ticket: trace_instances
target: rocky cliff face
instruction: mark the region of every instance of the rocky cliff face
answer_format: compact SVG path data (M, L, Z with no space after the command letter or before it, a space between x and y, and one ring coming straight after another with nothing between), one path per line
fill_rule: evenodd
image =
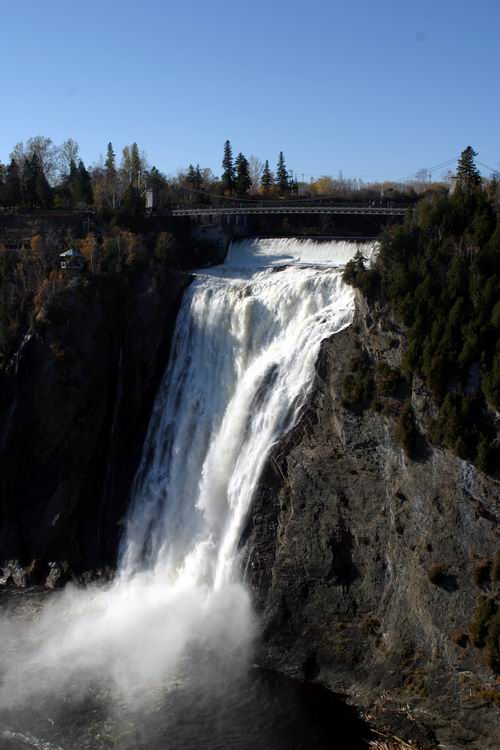
M189 275L161 269L143 271L132 278L84 275L70 280L39 301L34 323L7 370L0 374L0 515L3 582L21 585L32 582L60 583L72 576L114 565L131 484L140 455L155 392L167 361L171 337L183 289L190 281Z
M483 650L473 646L469 632L480 596L494 596L499 586L489 566L498 548L500 484L479 474L473 467L450 454L427 444L418 461L408 460L394 436L396 401L355 414L344 407L339 394L351 357L361 346L375 361L398 365L405 338L390 321L374 321L363 300L359 297L354 325L324 343L317 368L317 382L302 420L274 450L256 496L244 539L246 574L261 616L260 663L287 674L317 681L361 706L380 724L423 747L495 749L500 745L498 686ZM432 413L432 403L422 384L415 384L410 397L422 431Z

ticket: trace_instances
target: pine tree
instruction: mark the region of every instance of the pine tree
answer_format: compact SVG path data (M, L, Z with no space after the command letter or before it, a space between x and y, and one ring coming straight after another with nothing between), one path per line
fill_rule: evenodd
M105 175L104 184L106 197L110 207L114 209L116 207L117 187L117 175L115 154L111 142L109 142L107 148L107 157L105 163Z
M231 145L229 140L227 140L224 145L224 154L222 164L223 170L222 179L221 177L223 191L232 193L235 182L235 174L233 162Z
M266 160L264 166L261 179L261 184L264 194L268 195L270 192L274 182L272 173L269 166L269 162L270 161Z
M481 177L479 171L475 165L474 158L477 154L470 145L461 154L457 168L457 176L459 183L463 189L469 191L481 185Z
M8 207L13 207L20 206L23 200L20 173L18 163L13 158L7 168L4 190L4 204Z
M130 180L133 185L138 189L142 186L140 185L142 173L142 163L137 143L135 141L130 148Z
M281 194L283 194L288 190L289 186L289 178L288 171L286 167L284 156L282 151L280 151L278 159L277 167L276 172L276 184Z
M251 186L251 180L248 161L242 153L238 153L235 164L236 170L235 186L238 197L243 197L248 194Z
M195 180L196 190L201 191L203 187L203 176L202 171L199 164L196 165L195 174Z
M80 160L77 169L79 198L81 202L88 206L92 205L93 201L93 194L91 180L90 176L82 160Z
M5 183L6 169L2 163L0 163L0 206L5 206Z
M39 174L42 170L39 158L35 151L30 158L25 163L23 171L24 195L24 200L27 205L31 207L34 207L38 205L37 182Z
M35 182L36 204L44 208L49 208L52 203L52 192L50 186L41 166L37 173Z
M116 160L114 151L111 142L109 142L107 148L107 157L105 162L105 166L106 172L110 175L116 175Z
M195 167L191 164L190 164L187 171L186 178L186 182L194 188L196 185L196 172Z

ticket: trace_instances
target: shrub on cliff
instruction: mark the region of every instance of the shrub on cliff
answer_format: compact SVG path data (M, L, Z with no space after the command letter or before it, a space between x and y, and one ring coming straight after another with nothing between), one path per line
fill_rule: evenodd
M372 301L377 298L380 292L380 276L379 271L375 268L366 268L366 259L359 248L354 257L346 265L343 274L343 278L344 282L359 288L363 295L370 301Z
M397 369L391 367L385 362L377 363L375 379L377 391L380 395L389 397L397 394L402 383L401 372Z
M485 649L488 662L493 671L498 675L500 672L500 609L497 601L492 597L487 597L483 595L478 600L473 621L470 627L470 632L473 644L478 648Z
M350 365L350 370L343 382L342 387L342 401L345 406L353 411L359 411L364 409L370 402L372 398L374 382L373 377L373 367L369 355L364 350L355 354L351 360Z
M418 449L418 443L420 436L415 421L412 407L409 401L404 406L401 412L396 425L395 434L396 438L409 458L413 458L417 455Z

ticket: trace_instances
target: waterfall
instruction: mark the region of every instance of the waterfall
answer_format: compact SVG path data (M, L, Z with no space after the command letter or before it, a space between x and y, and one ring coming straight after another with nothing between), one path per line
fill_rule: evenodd
M357 244L287 240L244 241L231 246L226 265L201 272L185 292L174 335L171 359L158 392L137 476L116 580L107 587L67 588L47 605L26 633L25 652L5 668L9 695L15 694L13 685L33 693L79 682L104 676L124 691L137 691L162 682L173 673L193 645L227 653L247 652L254 633L251 601L241 579L238 561L238 543L258 480L272 446L297 421L314 379L314 368L322 340L342 330L353 320L353 290L342 282L339 267L359 249ZM374 245L362 246L366 256L372 253Z
M122 557L122 569L129 575L144 567L162 570L171 582L180 576L197 583L206 583L217 588L233 579L236 546L254 489L271 446L296 419L311 384L321 341L351 323L353 309L351 289L342 283L339 270L319 267L252 270L234 268L239 253L246 262L252 248L263 249L260 242L231 248L228 265L196 279L186 293L175 333L172 361L159 390L136 483L135 496ZM291 243L287 241L264 241L266 248L272 245L275 259L284 245L288 256Z

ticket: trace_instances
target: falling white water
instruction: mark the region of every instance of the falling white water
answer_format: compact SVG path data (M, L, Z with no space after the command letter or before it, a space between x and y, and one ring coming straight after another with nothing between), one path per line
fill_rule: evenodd
M353 291L343 283L338 266L353 256L359 246L354 243L323 243L320 252L310 240L265 240L241 242L231 247L227 264L199 275L185 292L175 331L171 360L158 393L139 469L116 582L106 587L68 588L53 598L24 632L15 621L0 621L6 675L0 699L85 683L85 679L107 678L123 691L140 692L153 684L165 683L193 644L231 654L247 651L253 635L252 607L239 573L238 543L261 471L274 443L296 422L314 380L314 370L321 341L345 328L353 320ZM17 647L9 657L11 638L25 641L22 653ZM299 258L309 266L287 265ZM365 255L370 255L374 246L364 245Z

